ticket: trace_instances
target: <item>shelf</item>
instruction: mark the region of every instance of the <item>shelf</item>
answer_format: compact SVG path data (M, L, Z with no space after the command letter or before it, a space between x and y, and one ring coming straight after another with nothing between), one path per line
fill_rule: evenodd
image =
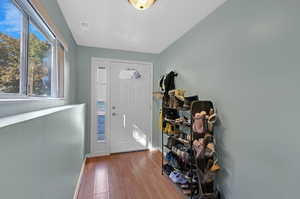
M177 141L185 145L191 145L190 141L182 139L176 138L175 138Z
M163 108L168 109L179 110L177 108L173 108L165 106L163 106Z
M163 132L164 135L171 136L178 135L176 134L169 134L165 132Z
M190 133L186 133L181 131L179 133L169 134L165 132L163 132L163 134L169 136L180 135L181 133L185 134L189 134Z
M185 122L184 122L179 125L183 125L186 126L191 127L191 123Z
M187 109L182 107L174 108L169 107L165 106L162 107L166 109L171 109L179 111L184 111L191 112L191 109Z
M191 127L191 123L186 122L180 123L176 123L175 120L166 119L166 117L163 121L170 123L174 125L179 125L177 126L182 125L186 126Z
M206 110L206 105L201 104L200 105L201 101L196 102L198 103L193 103L193 106L190 108L173 108L167 107L163 102L161 110L163 111L163 121L166 126L170 126L176 128L176 133L172 134L167 133L162 131L162 148L163 154L162 161L162 165L167 162L164 157L166 157L166 152L171 153L173 159L174 158L180 160L178 163L181 163L182 157L181 153L177 150L182 148L183 151L188 151L190 157L185 161L185 165L184 163L177 166L180 167L180 170L173 168L177 171L183 174L183 175L188 174L189 168L193 173L194 177L198 176L200 179L203 177L197 173L193 172L199 172L199 166L196 160L195 154L191 150L193 146L193 142L194 138L192 126L193 118L193 114L197 113L202 111L200 110ZM203 193L201 188L199 191L200 193L195 196L190 196L184 195L188 198L193 199L206 198L210 196L217 194L215 193ZM178 119L170 119L166 116L173 116L171 115L165 114L165 110L166 111L174 112L174 116L178 114ZM197 178L190 183L194 184L188 190L192 189L195 190L194 188L199 186ZM164 145L166 140L164 140L173 138L171 147ZM181 191L182 189L181 187L172 182L172 180L168 177L172 183L176 185ZM213 191L206 187L204 191ZM184 176L188 181L191 180L188 176ZM191 139L193 140L187 140L187 138ZM171 137L165 137L167 136L173 136ZM184 137L186 139L180 139ZM177 148L173 148L173 146ZM173 152L172 147L174 150ZM203 186L200 187L204 188Z
M192 143L191 145L190 141L186 140L184 141L183 139L175 138L174 138L175 140L185 145L189 145L191 148Z
M175 120L170 120L165 118L163 121L166 122L176 125Z
M185 145L191 145L191 142L187 140L183 141L185 139L180 139L175 137L174 135L179 135L177 134L173 134L169 135L171 134L162 133L168 136L173 136L173 140L174 139L179 142Z

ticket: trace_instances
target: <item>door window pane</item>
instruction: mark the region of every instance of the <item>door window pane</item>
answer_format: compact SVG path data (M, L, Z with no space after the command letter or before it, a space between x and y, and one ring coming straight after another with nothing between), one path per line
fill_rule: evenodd
M21 36L22 18L22 14L17 7L13 4L11 0L1 0L0 3L0 93L19 93L20 81L20 50Z
M97 115L97 139L98 141L105 140L105 115Z
M28 55L28 95L33 96L51 96L51 76L52 60L53 52L52 43L34 24L30 23L29 26L29 32Z
M106 105L106 94L107 84L106 75L107 71L105 67L98 67L96 76L96 80L97 98L96 104L97 110L97 141L101 141L105 140L105 129Z

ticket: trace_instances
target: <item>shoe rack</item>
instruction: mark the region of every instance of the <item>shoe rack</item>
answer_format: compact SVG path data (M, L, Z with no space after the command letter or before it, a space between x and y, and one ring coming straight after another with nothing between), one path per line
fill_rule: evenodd
M192 101L190 108L176 107L169 108L168 103L164 102L162 104L161 111L162 127L161 136L162 144L161 142L162 158L162 175L166 175L183 193L187 198L196 199L216 199L220 197L216 189L215 176L220 167L217 162L217 154L215 150L216 144L214 137L214 125L209 121L213 111L216 119L215 109L213 103L210 101L203 101ZM211 113L202 119L203 129L203 133L199 134L193 129L196 113ZM170 177L170 170L176 174L181 174L178 181L187 181L184 184L176 183L176 178ZM200 151L196 150L195 144L201 141L205 141ZM167 117L169 111L178 113L178 118L172 117L171 119ZM212 148L208 148L209 145Z

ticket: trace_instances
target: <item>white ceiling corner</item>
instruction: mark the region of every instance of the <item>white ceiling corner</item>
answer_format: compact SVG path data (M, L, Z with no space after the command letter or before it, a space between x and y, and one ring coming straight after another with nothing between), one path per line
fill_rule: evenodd
M150 8L144 11L137 11L125 0L57 0L59 5L75 39L77 44L85 46L123 50L150 53L160 53L194 26L226 1L227 0L159 0ZM85 23L89 23L87 27ZM84 23L84 28L81 27Z

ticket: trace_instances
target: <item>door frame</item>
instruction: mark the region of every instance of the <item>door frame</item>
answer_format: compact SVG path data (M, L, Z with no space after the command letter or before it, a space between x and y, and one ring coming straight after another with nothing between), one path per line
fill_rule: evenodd
M90 130L89 134L90 140L90 152L89 156L102 156L110 154L110 145L111 141L110 137L110 129L111 125L110 121L111 113L110 109L111 105L110 86L110 73L111 63L114 62L133 64L139 64L148 65L150 68L150 108L149 106L150 112L150 129L147 148L150 149L153 147L153 99L152 95L153 89L153 63L149 62L130 60L114 59L94 57L91 57L90 76ZM106 140L95 143L96 138L95 134L97 126L96 115L96 89L95 85L96 77L96 71L98 64L103 64L107 69L107 89L106 94L107 100L106 107L106 116L110 116L105 121L105 130Z

